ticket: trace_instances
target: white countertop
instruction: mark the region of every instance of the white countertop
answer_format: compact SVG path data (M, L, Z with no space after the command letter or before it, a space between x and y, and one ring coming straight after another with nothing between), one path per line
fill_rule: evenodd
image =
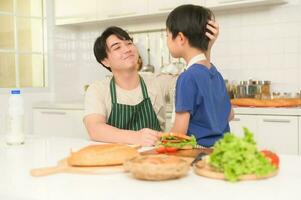
M65 157L69 154L71 148L75 150L91 143L90 141L81 139L62 138L28 137L25 144L20 146L7 146L4 142L4 138L0 135L0 200L31 200L35 199L44 200L73 199L71 200L96 199L106 199L110 200L119 199L159 200L163 199L177 199L181 200L188 199L205 199L212 200L216 199L247 200L262 199L281 200L285 199L296 200L301 198L301 157L297 156L280 156L281 160L280 171L277 176L266 180L256 181L247 181L236 183L231 183L224 181L210 179L198 176L192 171L186 177L176 180L157 182L139 181L124 173L93 175L63 174L58 174L42 177L31 177L29 173L30 169L40 167L56 165L57 161Z
M301 107L283 108L265 108L245 107L234 107L235 114L240 114L247 115L245 114L252 115L277 115L296 116L301 116ZM42 102L36 103L33 107L33 109L57 109L84 110L84 105L83 101L58 102L54 101L55 102ZM170 104L166 104L166 112L169 113L172 111L172 105Z
M261 115L278 115L295 116L301 116L301 107L282 108L264 108L246 107L234 107L234 110L235 114Z

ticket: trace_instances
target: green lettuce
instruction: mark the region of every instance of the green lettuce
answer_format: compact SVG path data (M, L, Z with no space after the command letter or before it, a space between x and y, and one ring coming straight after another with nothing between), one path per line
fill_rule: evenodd
M244 137L240 138L231 133L226 133L223 138L216 142L214 146L214 151L209 157L209 164L216 170L224 173L226 179L233 182L237 181L241 175L252 174L259 176L264 176L272 172L277 169L257 150L256 143L251 132L247 128L243 128L244 132Z

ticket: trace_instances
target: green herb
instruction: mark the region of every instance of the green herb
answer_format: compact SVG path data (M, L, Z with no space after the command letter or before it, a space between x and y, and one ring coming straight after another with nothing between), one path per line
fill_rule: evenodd
M259 176L265 176L276 169L270 163L257 149L256 143L253 138L253 134L246 128L243 128L244 132L244 137L240 138L231 133L226 133L223 138L215 143L213 152L209 158L209 164L214 167L217 171L224 172L225 178L230 181L234 182L238 180L241 175L252 174Z

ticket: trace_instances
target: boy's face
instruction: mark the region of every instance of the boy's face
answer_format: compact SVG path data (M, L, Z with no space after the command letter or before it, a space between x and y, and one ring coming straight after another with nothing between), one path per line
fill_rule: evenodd
M173 56L171 57L177 58L181 57L180 52L179 50L181 49L178 41L179 39L177 35L173 40L172 35L172 34L168 29L167 31L167 45L171 55Z
M138 53L137 49L131 40L123 40L119 39L116 35L112 35L107 38L106 43L108 49L107 50L107 58L106 58L102 61L106 66L110 67L112 71L121 70L135 69L138 61Z

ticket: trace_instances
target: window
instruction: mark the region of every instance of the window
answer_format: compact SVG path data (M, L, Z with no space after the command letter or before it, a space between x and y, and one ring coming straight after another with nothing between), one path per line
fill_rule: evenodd
M9 88L13 87L28 88L42 88L47 85L46 72L46 58L45 54L46 44L46 33L45 29L46 19L44 16L44 0L0 0L0 22L1 26L0 33L0 88Z

